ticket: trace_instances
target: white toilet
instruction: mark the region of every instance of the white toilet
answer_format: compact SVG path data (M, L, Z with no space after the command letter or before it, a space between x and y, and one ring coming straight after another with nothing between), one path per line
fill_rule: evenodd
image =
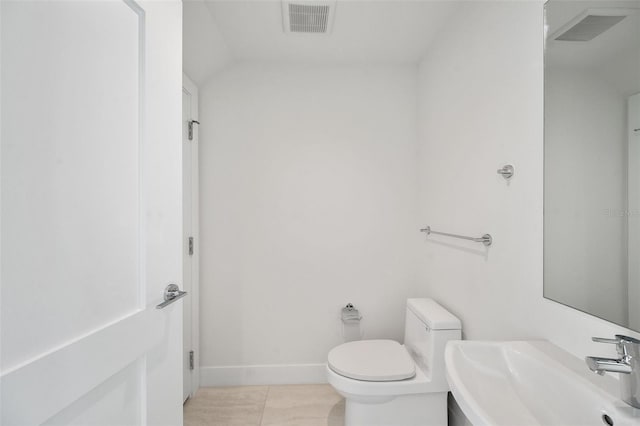
M447 425L447 393L449 389L445 373L444 349L448 340L461 340L461 323L457 318L431 299L407 299L404 346L392 340L368 340L349 342L333 348L328 355L327 371L328 381L346 400L345 413L345 426L404 426Z

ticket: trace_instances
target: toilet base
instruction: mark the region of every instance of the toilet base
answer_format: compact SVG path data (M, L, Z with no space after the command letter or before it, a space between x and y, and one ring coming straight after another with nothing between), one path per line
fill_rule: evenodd
M376 403L359 402L350 398L346 398L345 405L345 426L447 426L447 392L438 392L436 393L414 394L398 396L388 402Z

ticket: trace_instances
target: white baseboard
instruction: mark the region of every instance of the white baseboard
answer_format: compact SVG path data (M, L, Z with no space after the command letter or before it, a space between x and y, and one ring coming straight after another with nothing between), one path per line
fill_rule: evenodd
M210 367L200 366L200 386L204 387L215 386L265 385L290 384L316 384L327 383L326 370L325 364L279 364L277 365L259 365L237 366Z

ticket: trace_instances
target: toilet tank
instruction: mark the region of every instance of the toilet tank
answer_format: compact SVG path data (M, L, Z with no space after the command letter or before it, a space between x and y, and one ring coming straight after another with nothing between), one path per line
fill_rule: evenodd
M433 390L440 390L445 391L449 389L446 377L444 355L445 347L448 340L461 340L461 325L460 320L433 300L426 298L408 299L406 309L404 345L418 366L432 382Z

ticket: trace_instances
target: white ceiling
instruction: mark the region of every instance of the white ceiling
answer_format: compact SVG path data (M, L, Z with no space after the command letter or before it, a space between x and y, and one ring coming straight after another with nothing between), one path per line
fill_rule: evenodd
M204 2L191 0L183 2L183 68L186 74L198 85L204 84L207 79L233 62L233 57L217 26Z
M375 1L353 0L337 0L333 30L330 35L284 33L282 21L281 2L272 0L244 1L240 0L230 1L206 0L206 4L232 56L239 60L346 64L367 63L416 63L422 58L440 27L446 23L447 18L459 3L448 0L414 0L410 1L394 0Z

